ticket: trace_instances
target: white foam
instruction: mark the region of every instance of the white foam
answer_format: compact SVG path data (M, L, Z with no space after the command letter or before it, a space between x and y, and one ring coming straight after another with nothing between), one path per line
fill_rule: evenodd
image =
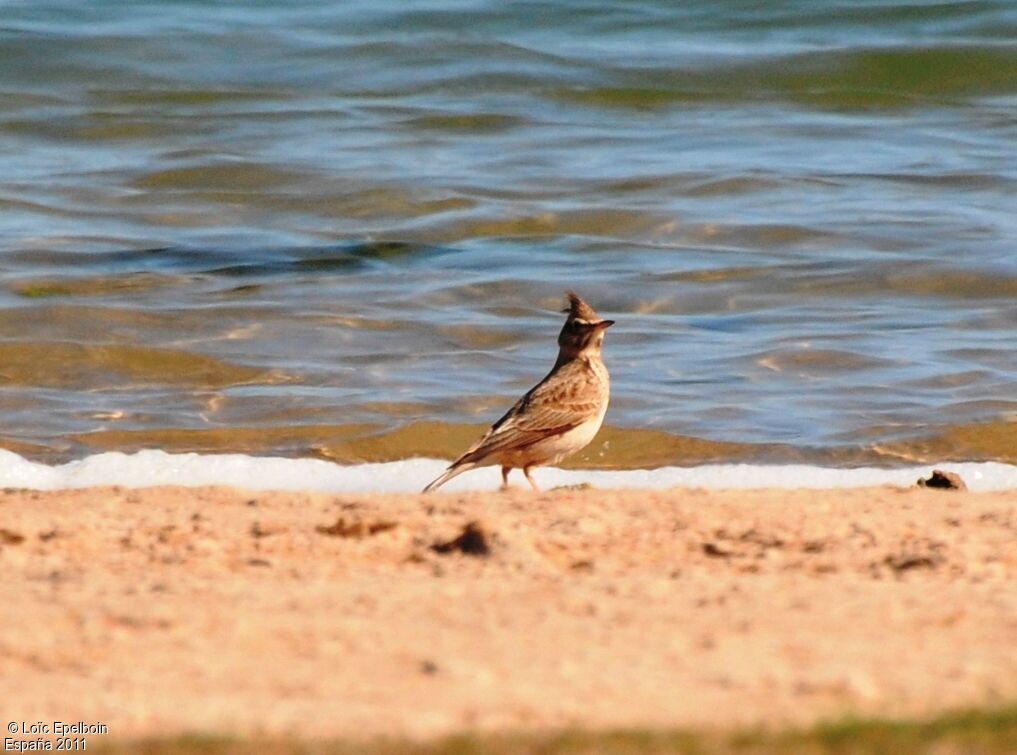
M162 485L200 486L227 485L256 490L302 490L336 492L417 492L444 470L448 462L431 459L412 459L378 464L340 465L321 460L227 455L172 454L154 449L130 454L107 452L57 466L31 462L12 452L0 449L0 486L46 490L113 485L135 488ZM722 464L623 471L540 469L534 474L543 488L588 483L598 488L662 489L671 487L821 489L886 485L909 486L936 467L945 467L960 474L972 491L1017 490L1017 466L999 463L947 462L934 465L884 468L860 468L840 469L803 465ZM449 482L442 490L493 490L500 485L500 472L494 467L471 471ZM520 472L516 471L515 484L526 486Z

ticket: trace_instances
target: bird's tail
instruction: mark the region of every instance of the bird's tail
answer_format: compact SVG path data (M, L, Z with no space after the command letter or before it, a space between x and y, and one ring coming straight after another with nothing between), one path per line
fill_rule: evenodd
M446 482L460 474L475 468L477 464L470 462L462 464L453 464L440 476L425 487L422 492L427 493L434 491Z

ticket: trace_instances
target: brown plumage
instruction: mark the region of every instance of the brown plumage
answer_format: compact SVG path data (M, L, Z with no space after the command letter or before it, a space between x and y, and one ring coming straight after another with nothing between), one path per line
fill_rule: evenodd
M499 464L502 468L503 485L507 485L508 474L514 468L521 467L533 488L540 490L530 474L533 467L555 463L586 446L600 429L609 401L610 379L601 357L604 332L614 321L603 319L574 292L568 292L567 319L558 337L559 351L557 361L548 375L514 404L512 408L492 426L490 430L449 466L448 470L425 488L424 492L432 491L459 474L479 467Z

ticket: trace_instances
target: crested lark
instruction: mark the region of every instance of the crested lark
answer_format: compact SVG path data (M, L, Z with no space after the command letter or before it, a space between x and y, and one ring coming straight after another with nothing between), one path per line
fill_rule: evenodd
M540 491L530 472L534 467L556 463L588 445L600 428L608 406L610 385L608 372L602 360L601 350L606 328L613 324L613 320L604 320L574 292L568 292L568 317L558 337L559 351L557 361L548 375L527 393L472 446L449 466L446 472L427 486L423 492L432 491L459 474L483 466L500 465L504 488L511 469L521 467L534 490Z

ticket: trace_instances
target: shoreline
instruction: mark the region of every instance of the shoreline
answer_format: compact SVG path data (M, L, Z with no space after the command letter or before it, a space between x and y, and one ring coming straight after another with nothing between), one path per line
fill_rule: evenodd
M253 456L315 459L343 464L383 463L413 458L455 458L489 428L489 424L403 419L384 423L334 423L267 425L232 425L208 428L164 427L120 429L112 422L86 431L52 428L47 442L39 438L0 435L0 448L17 453L31 461L57 465L106 451L132 453L157 448L173 454L247 454ZM958 423L912 430L913 437L885 437L879 432L854 445L800 446L763 438L715 438L646 427L605 424L590 445L562 462L563 469L624 470L656 468L674 465L747 464L772 465L803 464L836 467L871 466L878 467L917 466L960 460L1017 465L1017 421L1010 417L980 422Z
M932 716L952 709L1005 704L1017 699L1017 660L1008 648L1017 624L1017 497L1012 491L980 494L892 488L829 490L561 490L535 495L524 492L403 495L254 492L229 488L105 488L52 491L5 490L0 496L0 598L18 609L18 620L0 625L0 692L10 720L79 720L105 723L116 738L163 737L198 731L228 736L377 737L437 738L467 731L768 726L801 726L845 716Z
M316 458L260 457L237 453L214 454L174 453L152 448L129 453L109 451L57 465L41 464L0 447L0 487L54 490L120 485L136 490L160 485L244 487L248 490L372 494L415 494L445 471L449 461L436 458L416 457L392 461L346 464ZM540 467L535 474L542 488L552 490L562 487L588 486L596 489L661 490L679 487L717 490L780 489L838 489L883 486L909 487L939 469L958 474L968 489L977 492L1017 490L1017 465L991 461L948 461L918 465L874 466L820 466L808 464L712 463L688 466L661 466L649 468L612 468ZM500 490L502 480L497 467L490 465L457 477L443 487L443 492L467 493Z

